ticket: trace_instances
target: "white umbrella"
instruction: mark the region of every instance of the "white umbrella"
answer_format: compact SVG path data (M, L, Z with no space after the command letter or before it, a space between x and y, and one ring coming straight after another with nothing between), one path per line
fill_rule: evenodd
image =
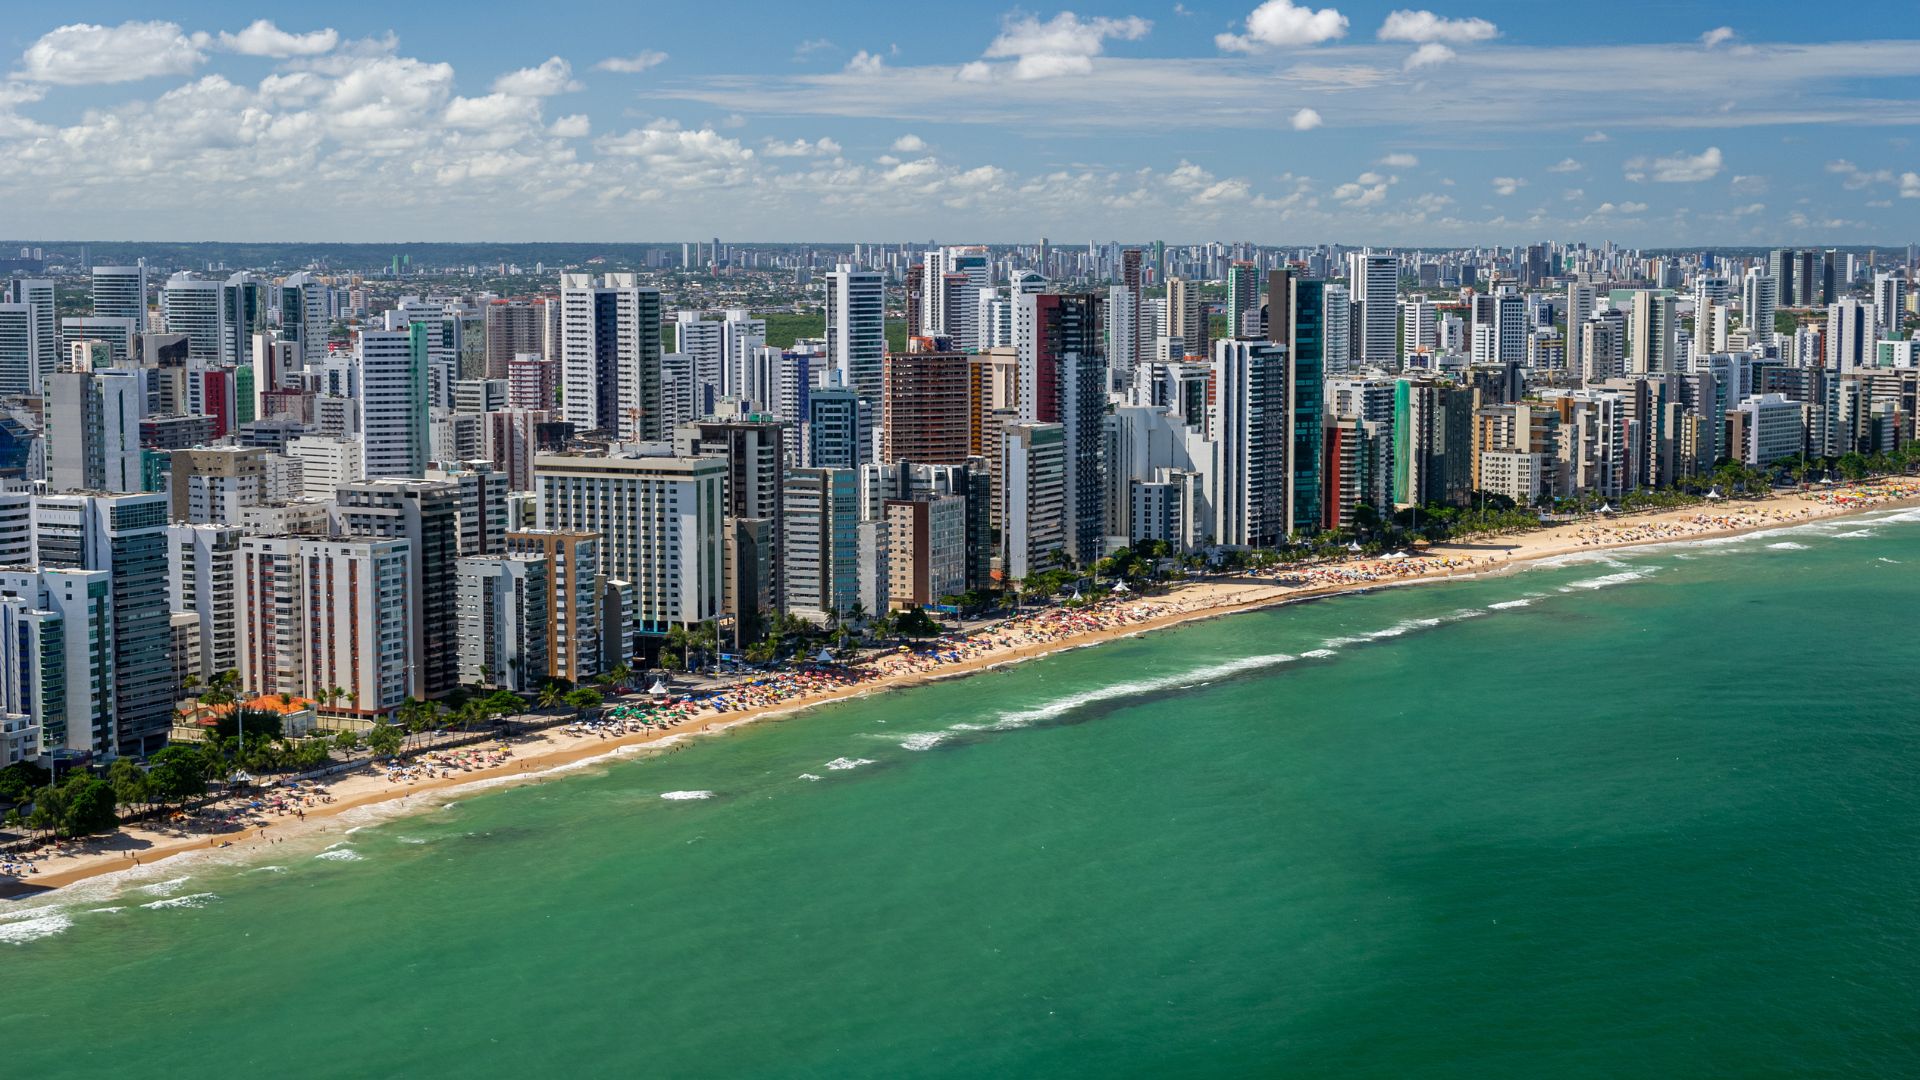
M1600 509L1598 513L1611 515L1615 512L1609 503L1603 503L1603 505Z
M1357 554L1363 552L1361 547L1355 540L1348 545L1347 550L1351 553Z
M1118 581L1115 585L1112 591L1115 593L1126 593L1130 591L1124 581Z
M670 692L662 680L656 680L654 684L650 688L649 693L655 696L664 696Z

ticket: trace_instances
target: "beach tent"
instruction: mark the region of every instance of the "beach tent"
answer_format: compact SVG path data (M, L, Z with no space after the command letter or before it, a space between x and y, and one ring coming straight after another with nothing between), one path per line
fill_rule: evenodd
M829 649L823 647L816 658L816 662L824 664L829 664L834 662L834 658Z
M1719 500L1724 498L1716 484L1704 497L1708 500Z
M1610 503L1603 503L1603 506L1599 509L1599 513L1609 515L1615 513L1614 509L1611 507Z
M654 696L664 696L670 692L662 680L656 680L650 688L649 693Z
M1356 540L1347 545L1347 549L1350 553L1359 554L1363 550Z
M1128 587L1124 581L1118 581L1115 585L1112 591L1115 593L1124 594L1130 591Z

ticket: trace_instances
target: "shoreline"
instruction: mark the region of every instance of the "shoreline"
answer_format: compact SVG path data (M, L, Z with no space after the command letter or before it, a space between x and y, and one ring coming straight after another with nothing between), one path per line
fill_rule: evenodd
M665 753L744 726L785 719L822 705L964 677L1054 654L1208 619L1390 587L1501 575L1562 557L1742 536L1869 512L1920 507L1920 483L1901 478L1879 485L1895 492L1862 505L1836 504L1802 492L1781 493L1733 507L1692 506L1613 519L1586 519L1523 533L1434 545L1415 563L1393 563L1373 572L1384 560L1331 564L1330 575L1376 573L1366 580L1287 584L1283 577L1177 583L1170 591L1111 603L1116 607L1144 603L1165 608L1140 620L1006 646L933 667L885 671L868 680L772 704L698 716L678 726L623 735L569 734L562 725L510 742L515 754L506 764L397 784L369 766L331 782L333 802L307 808L303 817L274 817L234 833L181 835L139 825L42 861L40 872L17 881L17 891L0 894L0 900L45 898L67 886L109 875L133 877L183 854L216 852L250 856L273 845L328 834L347 812L387 806L395 817L437 806L458 792L541 781L600 761ZM1701 518L1725 520L1725 525L1698 526Z

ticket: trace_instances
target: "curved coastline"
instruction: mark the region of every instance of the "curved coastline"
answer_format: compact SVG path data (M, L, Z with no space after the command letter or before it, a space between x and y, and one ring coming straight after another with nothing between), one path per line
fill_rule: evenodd
M826 704L968 676L1047 656L1202 620L1386 588L1506 574L1567 556L1731 538L1860 514L1920 507L1920 485L1902 484L1903 494L1867 505L1832 504L1792 492L1724 511L1729 515L1774 515L1772 519L1672 536L1601 540L1592 537L1595 522L1572 523L1490 541L1434 546L1431 556L1487 560L1470 568L1436 566L1429 572L1361 582L1293 586L1255 579L1190 583L1151 598L1175 608L1134 623L999 649L935 668L883 674L869 681L759 708L703 716L675 728L617 736L570 736L557 729L514 741L515 757L505 765L394 786L370 770L347 775L334 784L335 801L230 837L230 845L219 847L222 836L180 837L143 829L127 830L43 863L42 871L22 883L33 888L16 898L52 898L60 888L102 877L131 885L177 868L181 855L219 853L223 860L245 862L276 844L340 833L341 816L381 808L380 821L438 807L465 793L559 778L574 770L685 748L697 737L714 737L751 724L785 719ZM1668 528L1701 515L1700 506L1628 518L1616 523L1632 530Z

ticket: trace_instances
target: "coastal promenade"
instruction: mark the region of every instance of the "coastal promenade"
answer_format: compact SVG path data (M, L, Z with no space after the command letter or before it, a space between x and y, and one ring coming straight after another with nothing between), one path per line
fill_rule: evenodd
M339 816L354 811L394 815L435 805L465 789L549 778L596 759L661 752L686 746L693 736L718 734L750 723L792 716L816 705L973 673L1065 650L1235 612L1376 588L1503 572L1542 560L1622 547L1708 539L1777 528L1868 510L1920 505L1920 480L1900 479L1635 515L1591 517L1510 536L1484 537L1392 558L1361 558L1179 583L1147 595L1115 597L1084 608L1046 607L917 651L884 654L826 673L745 679L706 698L654 709L638 697L620 704L605 723L561 725L513 739L501 749L367 768L303 790L298 804L249 810L244 827L204 833L185 828L132 827L39 857L29 881L35 893L107 874L138 874L155 863L188 853L237 853L347 830Z

